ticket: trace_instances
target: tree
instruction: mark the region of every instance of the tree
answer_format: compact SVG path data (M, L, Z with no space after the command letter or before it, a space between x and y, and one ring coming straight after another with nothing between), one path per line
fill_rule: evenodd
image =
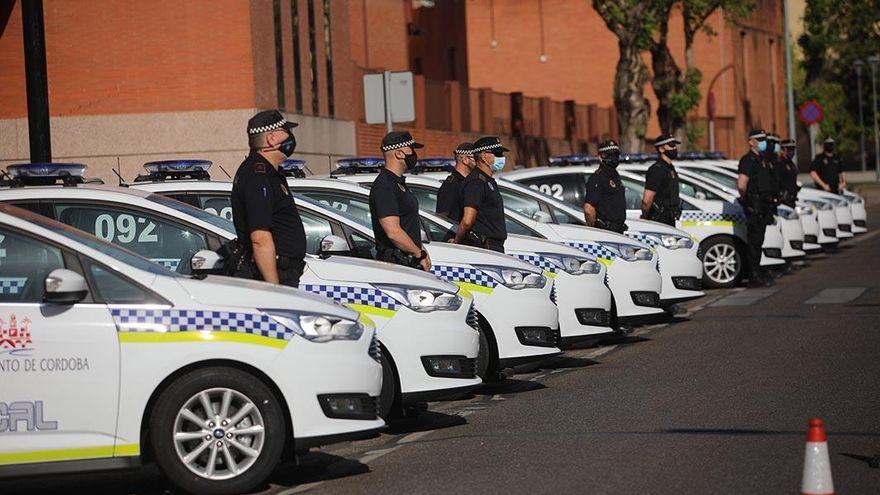
M650 36L655 26L655 20L650 3L637 0L592 0L593 7L602 18L608 28L618 38L619 56L614 81L614 102L617 113L621 149L625 151L641 151L646 127L650 113L650 105L644 93L644 87L648 80L647 67L642 58L642 53L650 47Z
M702 73L696 66L694 59L694 44L697 34L701 31L710 37L716 34L706 22L710 16L720 8L724 10L728 22L748 16L755 7L756 0L654 0L649 4L657 21L657 28L651 40L650 47L654 76L652 80L652 87L658 99L657 115L661 129L674 135L686 145L689 137L686 131L688 113L698 107L701 99L700 86L702 79ZM685 43L684 60L685 64L684 71L680 67L668 47L668 29L669 17L675 4L680 4L683 21L683 32Z

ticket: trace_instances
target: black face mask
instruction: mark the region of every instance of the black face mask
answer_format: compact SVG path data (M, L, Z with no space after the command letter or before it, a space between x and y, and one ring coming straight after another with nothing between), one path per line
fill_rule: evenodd
M404 156L404 162L408 170L412 170L416 166L418 159L417 153L414 151L411 153Z
M834 145L832 144L825 144L824 147L824 151L828 153L832 153L834 150Z
M612 168L616 168L619 163L619 154L612 154L610 155L602 157L602 163Z
M283 154L289 158L296 148L296 141L294 135L288 132L288 138L284 141L278 146L278 150Z
M662 153L668 158L672 160L676 159L678 156L678 150L676 149L670 149L672 150L667 150Z

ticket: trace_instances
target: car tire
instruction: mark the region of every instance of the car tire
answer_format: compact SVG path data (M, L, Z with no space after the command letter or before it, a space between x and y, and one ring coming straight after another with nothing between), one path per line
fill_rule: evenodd
M498 381L500 372L497 345L491 327L488 322L482 314L478 313L479 333L479 348L476 365L476 374L485 382L489 382Z
M154 456L161 470L172 483L186 492L213 495L225 495L250 491L264 483L279 462L288 435L285 417L279 400L269 387L257 376L231 367L211 367L194 370L176 379L159 396L149 420L149 435ZM205 404L212 408L213 418L207 417ZM249 432L234 436L234 431ZM230 419L234 424L224 423Z
M700 247L700 259L703 269L703 286L707 288L728 288L736 286L742 277L744 259L741 251L733 238L725 237L713 237L703 242Z
M401 398L395 366L388 352L383 346L381 349L380 363L382 367L382 386L379 399L379 408L378 415L388 423L395 416L399 415L401 408Z

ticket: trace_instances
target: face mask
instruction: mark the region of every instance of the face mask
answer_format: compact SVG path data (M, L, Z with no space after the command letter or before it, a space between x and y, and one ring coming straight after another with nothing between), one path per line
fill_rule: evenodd
M825 144L824 147L824 151L830 153L834 151L834 145L832 144Z
M606 156L602 157L602 163L612 168L616 168L619 163L619 154L613 154Z
M664 155L670 159L676 159L678 155L678 150L676 149L670 149L672 150L667 150L663 152Z
M491 167L494 172L498 172L502 170L504 167L506 163L506 157L500 157L496 156L491 166Z
M413 152L404 156L404 162L408 170L414 168L417 163L418 159L417 153L414 150Z
M767 142L762 140L758 142L758 147L757 145L758 150L763 152L766 151L767 147Z
M288 133L288 138L284 141L278 146L278 150L283 154L288 157L293 153L296 147L296 142L295 138L292 134Z

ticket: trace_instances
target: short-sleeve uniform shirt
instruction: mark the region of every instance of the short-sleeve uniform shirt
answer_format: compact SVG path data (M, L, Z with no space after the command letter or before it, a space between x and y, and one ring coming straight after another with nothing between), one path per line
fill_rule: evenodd
M592 205L596 210L598 219L618 223L623 223L626 219L626 209L625 188L621 183L619 174L617 170L607 165L600 165L597 171L591 175L587 182L586 188L585 203Z
M453 170L451 174L443 181L438 191L436 209L436 213L440 214L444 214L451 219L457 221L461 221L463 206L463 202L462 194L465 177L456 170Z
M399 217L400 226L417 246L421 246L421 227L419 217L419 207L418 200L405 184L405 177L399 176L388 170L383 168L373 183L370 190L369 201L371 220L377 246L380 249L392 249L396 248L387 235L380 223L380 219L392 216Z
M825 152L816 156L811 163L811 171L815 171L824 182L829 185L832 191L837 192L840 176L840 172L841 166L839 157L835 155L828 156Z
M463 207L474 207L477 211L476 221L472 230L479 235L495 241L504 241L507 237L503 200L495 179L478 168L475 168L464 181L462 194L463 202Z
M645 189L656 192L654 200L660 207L677 207L680 205L679 192L679 182L678 175L673 165L662 160L659 160L650 166L646 173L645 184Z
M776 192L775 175L772 164L768 161L751 150L740 159L738 167L738 173L749 177L747 188L747 193L752 194L771 194Z
M285 177L263 157L257 153L251 153L239 167L234 177L231 198L233 221L238 238L249 252L253 252L250 235L254 230L269 230L272 234L277 255L302 259L306 252L306 239L303 225L296 205L287 185Z

